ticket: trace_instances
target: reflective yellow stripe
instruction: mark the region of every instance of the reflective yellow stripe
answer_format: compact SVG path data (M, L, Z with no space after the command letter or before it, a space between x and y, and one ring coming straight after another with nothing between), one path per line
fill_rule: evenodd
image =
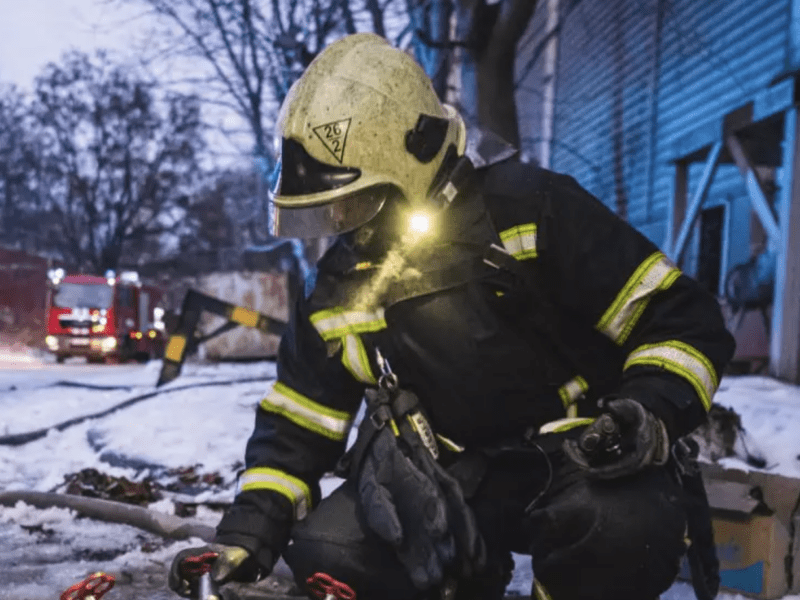
M260 316L258 312L244 307L237 306L232 309L229 319L234 322L249 327L256 327Z
M358 336L364 333L379 331L387 327L383 309L371 311L348 310L342 307L336 307L320 311L311 315L310 320L324 341L328 342L339 339L343 342L342 362L345 367L353 376L358 381L369 384L374 384L378 381L372 371L366 349L362 341Z
M577 409L575 405L576 401L588 391L588 382L581 376L577 376L559 388L558 393L567 412L567 417L575 417Z
M466 449L452 440L438 433L434 435L446 448L452 452L462 452Z
M534 588L535 600L553 600L549 594L543 585L536 579L534 579Z
M175 362L181 362L186 346L186 338L181 335L174 335L169 338L164 354L164 357L169 360Z
M709 359L699 351L688 344L675 340L644 345L637 348L629 355L624 365L624 369L639 365L645 365L659 367L676 374L687 380L694 388L706 410L710 409L713 396L718 386L718 378L715 370Z
M658 292L668 289L681 274L680 270L660 252L655 252L642 263L630 278L595 327L617 344L621 346L625 342L638 321L653 295Z
M319 333L323 340L328 341L348 335L379 331L386 328L383 309L379 309L373 312L367 311L347 310L341 307L319 311L311 315L310 320Z
M311 507L311 496L309 488L303 481L284 472L276 469L264 467L257 467L246 470L241 477L241 491L258 490L273 490L287 497L294 507L296 520L304 519Z
M534 222L515 226L499 233L499 236L505 248L515 259L522 260L530 258L535 258L537 255L536 243L537 237L537 226Z
M377 380L372 371L369 362L366 349L359 336L355 335L348 335L343 338L344 346L342 360L344 365L356 380L369 384L376 384Z
M574 428L590 424L594 422L595 418L568 418L570 417L549 422L539 428L539 434L558 433L570 430Z
M260 406L265 411L282 415L301 427L308 429L335 441L340 441L344 439L349 430L352 417L347 413L335 410L315 402L280 382L276 382L269 394L261 401Z

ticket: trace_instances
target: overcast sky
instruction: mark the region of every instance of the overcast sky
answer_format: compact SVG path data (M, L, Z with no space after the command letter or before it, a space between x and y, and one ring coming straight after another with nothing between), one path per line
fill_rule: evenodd
M124 50L132 45L135 38L143 29L142 21L133 19L134 11L121 11L108 5L104 0L0 0L0 82L10 82L29 89L34 78L46 63L58 60L62 52L73 47L86 50L102 47Z

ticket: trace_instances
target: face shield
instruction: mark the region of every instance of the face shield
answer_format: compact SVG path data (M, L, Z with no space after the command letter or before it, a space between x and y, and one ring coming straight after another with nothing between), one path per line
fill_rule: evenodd
M359 180L362 172L357 168L327 164L312 157L298 141L283 138L280 160L277 166L277 176L274 187L270 194L269 212L271 234L282 237L315 238L334 236L353 230L376 216L383 206L390 192L387 186L373 186L344 195L326 194ZM325 202L311 203L305 202L302 198L321 193L329 198Z
M279 206L272 202L270 204L270 229L272 234L279 237L316 238L334 236L351 231L373 219L383 207L391 192L388 186L377 186L358 191L330 202L316 205L295 207Z

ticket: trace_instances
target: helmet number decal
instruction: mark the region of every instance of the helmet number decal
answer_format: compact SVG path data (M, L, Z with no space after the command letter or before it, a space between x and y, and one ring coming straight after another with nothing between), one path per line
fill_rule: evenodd
M343 120L327 123L313 128L314 132L321 141L325 147L336 159L341 165L343 157L347 135L351 119L349 118Z

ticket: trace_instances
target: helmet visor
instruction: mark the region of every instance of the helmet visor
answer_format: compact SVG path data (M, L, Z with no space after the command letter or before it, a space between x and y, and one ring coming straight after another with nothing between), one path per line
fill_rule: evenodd
M279 206L271 201L270 228L273 235L281 237L306 238L317 238L334 236L351 231L373 219L384 205L391 192L389 186L376 186L357 191L325 204L297 207Z

